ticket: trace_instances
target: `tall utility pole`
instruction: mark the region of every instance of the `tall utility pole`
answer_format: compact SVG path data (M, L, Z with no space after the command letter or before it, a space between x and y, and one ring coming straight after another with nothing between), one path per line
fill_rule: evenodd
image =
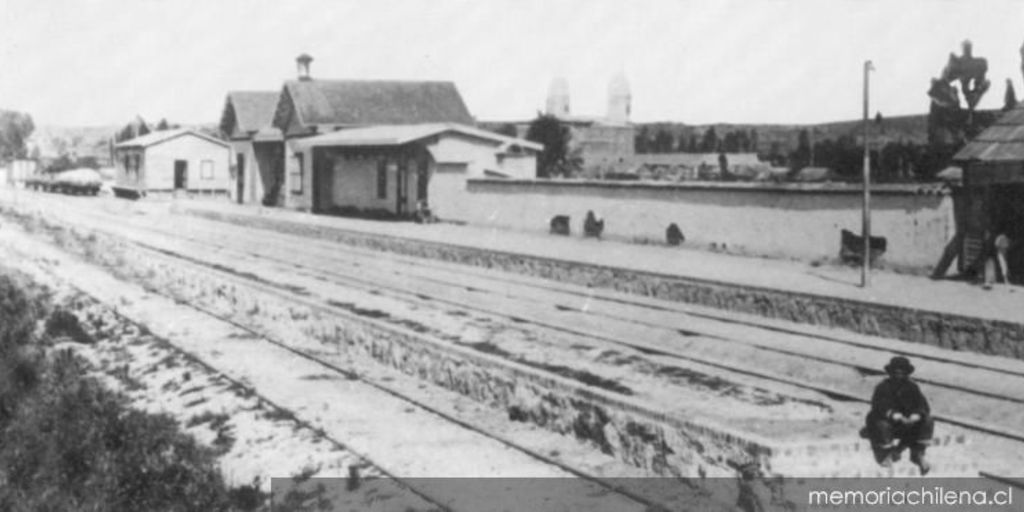
M872 63L869 59L864 64L863 107L864 155L863 162L863 200L862 223L863 249L861 280L861 286L867 288L870 284L870 240L871 236L870 215L870 176L869 125L868 117L869 107L869 74L874 68Z

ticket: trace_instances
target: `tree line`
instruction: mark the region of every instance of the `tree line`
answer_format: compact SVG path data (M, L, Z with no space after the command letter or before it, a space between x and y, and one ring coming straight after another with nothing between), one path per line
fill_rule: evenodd
M23 159L27 157L27 151L26 142L36 128L31 116L26 113L14 111L0 110L0 161L6 161L16 159Z
M117 143L129 140L146 135L154 131L161 131L179 128L180 125L168 123L167 119L161 119L157 125L151 130L147 123L140 117L124 126L114 137L114 142Z
M641 126L634 138L634 145L636 153L723 153L754 152L758 151L759 140L757 131L753 129L739 129L727 131L724 136L720 136L714 126L708 127L699 137L695 130L685 130L676 135L671 131L665 128L654 129L647 126Z
M808 166L830 168L841 180L858 181L862 178L864 148L859 123L840 123L842 133L818 137L822 128L803 128L786 133L774 127L762 135L754 128L740 128L729 130L722 137L713 125L701 131L689 127L677 128L640 125L634 138L635 153L720 153L757 152L761 160L775 167L787 167L792 175ZM1000 115L1001 111L945 112L936 110L933 106L927 117L928 142L914 140L924 128L915 124L922 121L886 121L879 112L871 126L873 143L870 151L872 179L883 182L918 181L933 181L936 174L951 164L953 155L971 138L992 124ZM579 154L570 151L571 131L556 117L538 113L538 117L529 126L524 138L543 144L545 148L538 160L538 177L571 176L584 165ZM1011 82L1007 81L1002 113L1017 106L1017 98ZM507 123L494 131L516 137L516 126ZM943 132L961 135L940 137L935 134ZM889 138L884 137L887 124L890 130Z

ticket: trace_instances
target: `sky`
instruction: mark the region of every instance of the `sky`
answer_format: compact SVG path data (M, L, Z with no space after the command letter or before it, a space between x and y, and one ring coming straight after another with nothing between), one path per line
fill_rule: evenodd
M228 90L277 90L296 75L295 57L303 52L313 56L312 77L328 79L368 79L449 80L456 83L471 113L479 120L526 120L542 110L551 79L562 76L569 84L572 114L600 116L606 113L608 81L622 72L631 84L633 122L807 124L860 118L862 112L863 62L872 59L875 69L870 78L871 111L890 116L927 112L927 88L965 38L973 42L975 56L987 57L992 87L979 107L1000 108L1007 78L1024 100L1020 52L1024 37L1024 0L543 0L0 0L0 108L29 112L38 125L92 126L125 124L138 115L153 123L162 118L185 124L218 122Z

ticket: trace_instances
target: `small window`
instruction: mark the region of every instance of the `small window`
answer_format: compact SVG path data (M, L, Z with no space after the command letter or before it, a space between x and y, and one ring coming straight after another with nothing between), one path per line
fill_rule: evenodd
M201 160L201 171L200 175L201 179L206 180L210 180L214 179L214 162L211 160Z
M296 153L297 169L291 173L291 193L296 194L303 194L303 179L304 157L304 153Z
M387 199L387 176L388 168L386 160L380 159L377 163L377 199Z

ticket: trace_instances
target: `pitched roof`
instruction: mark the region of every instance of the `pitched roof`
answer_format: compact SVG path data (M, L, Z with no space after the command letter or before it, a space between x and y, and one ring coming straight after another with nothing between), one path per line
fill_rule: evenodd
M299 123L304 126L319 125L352 126L383 124L454 123L472 124L473 120L453 82L409 81L306 80L285 82L284 92L291 97ZM274 126L283 127L287 120L274 118Z
M994 124L989 127L968 143L954 156L953 160L962 162L971 160L992 162L1003 161L1024 161L1024 101L997 119Z
M181 128L179 129L157 131L116 144L114 148L150 147L181 136L190 135L198 137L219 145L228 146L225 142L197 131L189 129Z
M354 147L377 146L394 146L401 145L446 133L456 133L475 138L493 142L503 148L515 145L536 151L543 151L543 145L527 140L514 138L464 125L453 123L428 123L409 125L383 125L360 128L345 129L297 141L295 146L305 148L319 146L345 146Z
M233 115L235 126L240 133L253 133L271 127L279 98L281 93L274 91L233 91L228 93L220 124L221 130L228 134L231 130L227 125L230 120L229 115Z

